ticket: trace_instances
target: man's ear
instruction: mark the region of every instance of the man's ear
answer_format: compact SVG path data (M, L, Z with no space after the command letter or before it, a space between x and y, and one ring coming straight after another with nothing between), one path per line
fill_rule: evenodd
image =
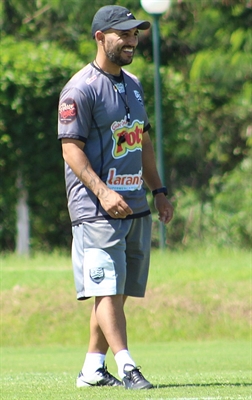
M104 43L104 33L101 31L97 31L95 34L95 38L97 42Z

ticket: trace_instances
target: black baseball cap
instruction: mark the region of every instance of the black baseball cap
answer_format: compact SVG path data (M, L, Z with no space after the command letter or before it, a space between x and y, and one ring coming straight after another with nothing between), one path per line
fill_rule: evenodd
M136 20L133 14L126 8L121 6L113 5L108 5L99 9L95 15L93 19L92 26L92 35L94 39L97 30L105 31L111 28L122 30L127 30L137 28L140 30L144 30L148 29L151 25L149 21L141 20Z

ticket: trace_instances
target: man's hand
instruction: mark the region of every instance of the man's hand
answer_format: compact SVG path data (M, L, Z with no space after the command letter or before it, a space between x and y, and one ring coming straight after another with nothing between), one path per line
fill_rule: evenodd
M154 203L159 215L159 220L165 224L169 223L172 220L173 216L173 207L169 200L167 199L163 193L160 193L156 195L154 199Z
M122 196L116 192L108 188L107 188L99 190L97 197L99 198L100 203L103 208L111 217L116 218L125 218L129 215L133 214L132 210L124 200Z

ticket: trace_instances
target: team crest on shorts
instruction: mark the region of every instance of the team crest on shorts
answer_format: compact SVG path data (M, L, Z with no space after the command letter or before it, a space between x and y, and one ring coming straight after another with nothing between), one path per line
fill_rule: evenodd
M96 268L90 269L89 274L92 281L97 284L101 283L105 277L104 269L100 267Z

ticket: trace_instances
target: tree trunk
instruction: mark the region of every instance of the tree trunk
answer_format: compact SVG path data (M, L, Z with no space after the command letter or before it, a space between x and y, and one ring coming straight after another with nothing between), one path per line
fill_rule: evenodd
M21 255L29 255L29 249L30 251L29 244L30 235L29 228L29 210L27 202L28 198L28 194L26 189L23 186L22 176L20 174L17 180L17 189L19 194L17 204L17 227L16 248L16 252Z

